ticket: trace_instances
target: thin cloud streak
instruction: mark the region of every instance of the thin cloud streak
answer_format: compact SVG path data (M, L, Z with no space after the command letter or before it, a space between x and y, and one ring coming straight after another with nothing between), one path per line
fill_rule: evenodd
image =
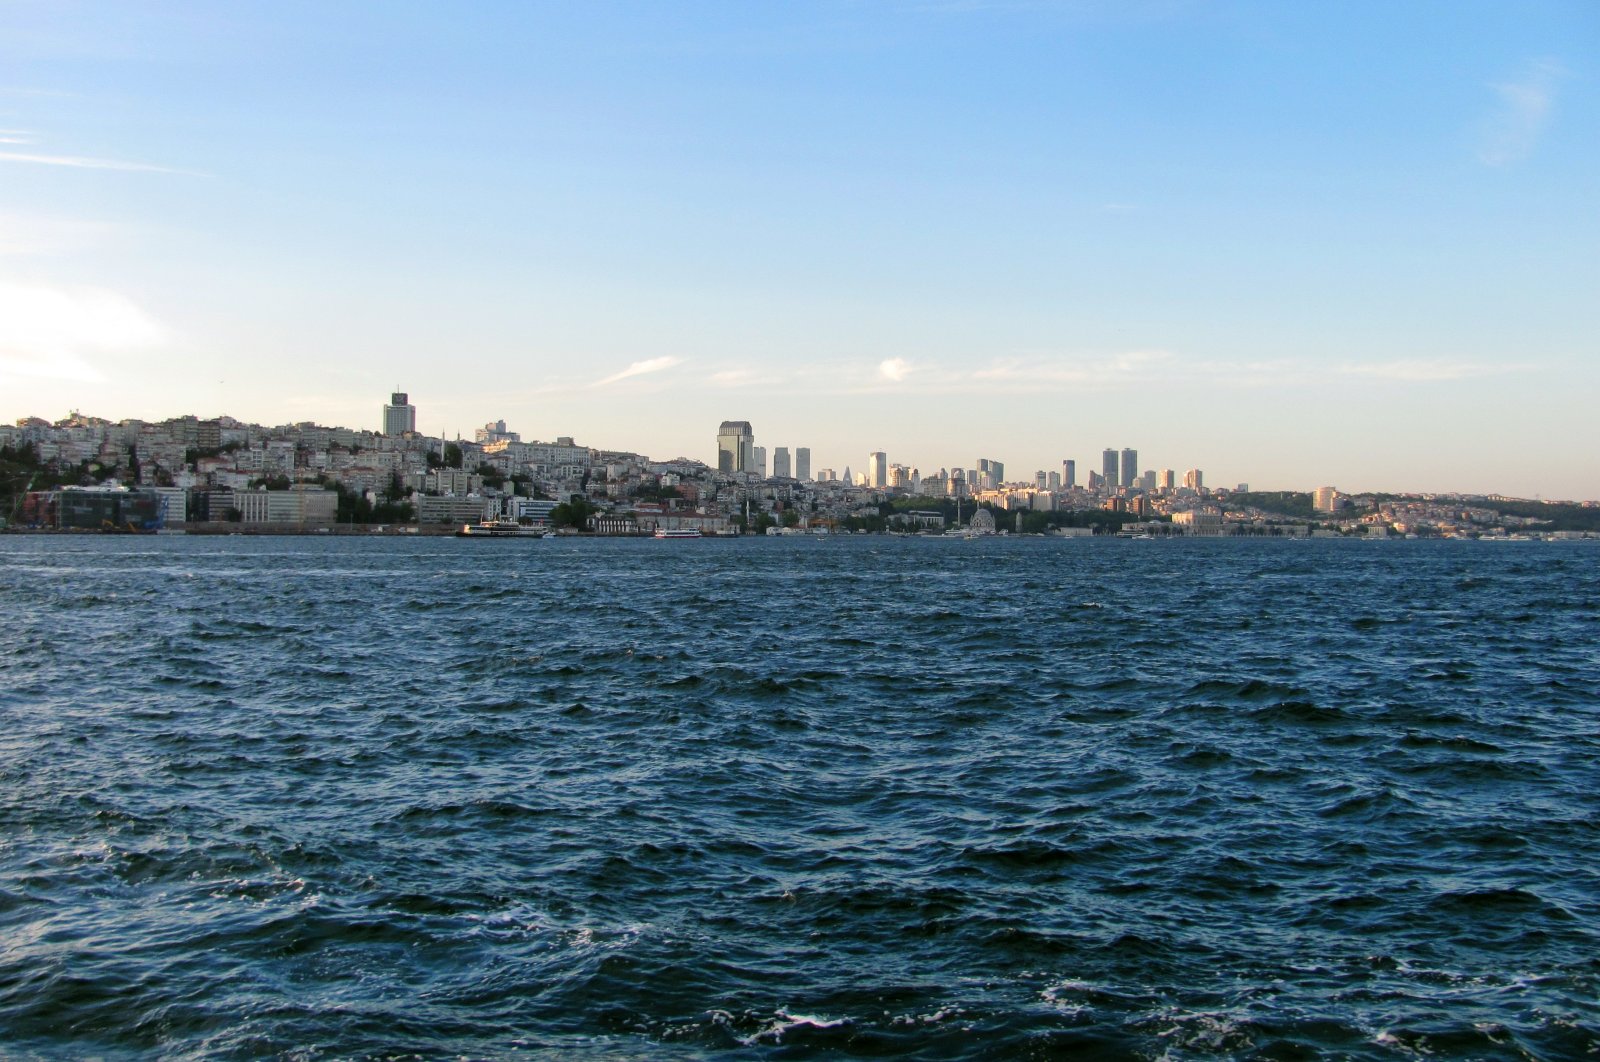
M29 153L5 151L0 153L0 161L16 162L84 169L175 174L190 176L209 176L203 173L131 161L72 156L45 155Z
M1548 124L1555 99L1557 82L1567 72L1560 62L1546 59L1534 62L1524 76L1517 81L1490 85L1498 97L1498 104L1486 120L1478 155L1484 166L1500 167L1530 156Z
M1444 383L1488 377L1511 371L1510 366L1439 359L1397 359L1393 361L1331 365L1289 358L1242 361L1192 359L1164 350L1137 350L1097 356L1038 355L998 358L972 367L949 367L896 357L875 363L821 362L775 374L733 365L715 366L704 375L703 382L724 390L779 389L816 396L888 394L953 395L1000 395L1089 392L1104 393L1159 385L1204 384L1243 388L1297 388L1323 386L1339 380L1368 380L1378 384ZM625 377L621 373L602 383Z
M610 385L621 381L670 369L682 363L681 357L664 356L631 363L628 367L617 373L595 382L591 386L596 388Z
M1338 367L1337 372L1347 375L1365 376L1386 380L1405 382L1439 382L1472 379L1501 374L1511 370L1508 366L1488 365L1440 360L1402 359L1384 363L1348 364Z

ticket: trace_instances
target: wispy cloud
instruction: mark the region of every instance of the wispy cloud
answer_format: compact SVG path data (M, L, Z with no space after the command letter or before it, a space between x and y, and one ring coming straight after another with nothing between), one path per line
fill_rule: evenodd
M878 376L884 380L897 383L904 381L914 370L912 364L905 358L897 357L884 360L878 365Z
M1376 363L1352 363L1339 366L1337 370L1341 374L1371 377L1386 380L1405 382L1424 382L1457 381L1501 374L1510 371L1510 366L1453 361L1442 359L1401 359L1393 361Z
M619 372L595 382L591 387L602 387L632 378L664 371L683 363L681 358L670 356L663 356L634 362Z
M728 389L773 384L773 378L748 368L731 368L711 373L707 378L712 385Z
M98 356L146 349L166 341L169 332L164 325L125 296L105 289L82 287L70 288L0 282L0 375L89 382L97 382L106 379L93 360Z
M50 155L9 151L0 151L0 161L4 161L85 169L178 174L193 176L207 176L198 172L133 161L73 156ZM12 140L0 142L17 143L21 141Z
M1481 162L1490 166L1502 166L1522 159L1530 155L1548 124L1556 97L1557 83L1567 72L1561 63L1549 59L1533 61L1518 80L1489 85L1496 95L1496 105L1484 121L1478 153Z
M0 257L20 257L42 255L59 255L97 247L115 238L124 231L122 226L96 221L43 215L0 212Z

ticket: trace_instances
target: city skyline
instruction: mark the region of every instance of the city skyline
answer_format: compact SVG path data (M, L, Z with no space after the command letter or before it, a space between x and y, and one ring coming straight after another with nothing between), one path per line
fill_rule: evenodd
M816 467L861 468L872 451L909 464L995 453L1023 480L1117 445L1137 442L1139 470L1201 468L1215 484L1600 498L1591 398L1600 391L1600 199L1591 177L1600 159L1600 9L1589 3L1352 5L808 3L775 10L719 4L598 11L549 5L145 6L95 3L9 7L0 17L0 177L0 421L70 412L153 420L183 414L368 427L375 390L405 381L424 433L450 439L500 417L525 434L706 461L705 427L735 413L759 425L764 446L809 444Z
M683 453L668 456L647 451L628 452L605 446L601 440L580 442L564 436L525 440L501 418L475 428L471 438L430 435L415 428L417 411L406 392L395 391L381 407L377 427L319 424L308 420L255 423L228 416L201 419L189 414L146 421L136 418L106 418L74 410L69 417L54 422L38 417L20 418L16 430L28 421L48 426L91 423L141 425L144 429L189 420L199 447L218 447L225 432L223 424L291 433L303 428L346 433L358 451L363 433L428 445L441 459L449 442L487 446L485 457L505 443L524 443L550 453L624 454L668 466L683 460L699 463L711 472L747 474L754 480L791 479L801 483L825 484L917 493L936 498L1031 486L1040 493L1070 493L1077 487L1094 496L1169 494L1180 486L1188 490L1249 491L1249 481L1225 481L1214 475L1208 483L1204 468L1148 468L1139 473L1136 448L1104 449L1102 473L1091 473L1084 484L1077 483L1075 458L1063 458L1058 469L1014 470L1017 474L1007 477L1004 462L987 457L923 465L890 460L886 450L868 453L865 472L853 473L847 462L841 473L828 465L812 478L810 447L775 446L770 470L767 461L767 447L756 445L754 426L748 421L723 421L712 444L716 452L709 460ZM1312 495L1321 510L1324 499L1386 493L1417 495L1469 493L1419 490L1375 491L1362 485L1298 485L1257 489ZM1600 505L1600 499L1551 498L1543 500ZM14 431L11 425L0 424L0 437ZM1501 491L1488 491L1485 496L1516 497Z

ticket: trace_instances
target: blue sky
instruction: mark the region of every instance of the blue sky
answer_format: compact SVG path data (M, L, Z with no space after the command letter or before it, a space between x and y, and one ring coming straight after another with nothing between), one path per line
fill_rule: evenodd
M372 427L392 386L411 392L423 431L454 434L499 417L527 436L710 459L721 419L750 419L763 446L811 446L814 467L861 467L870 449L926 470L1000 458L1012 476L1132 445L1146 467L1203 468L1211 485L1489 491L1600 499L1600 81L1600 4L1564 3L883 2L262 4L8 3L0 7L0 417L217 415Z

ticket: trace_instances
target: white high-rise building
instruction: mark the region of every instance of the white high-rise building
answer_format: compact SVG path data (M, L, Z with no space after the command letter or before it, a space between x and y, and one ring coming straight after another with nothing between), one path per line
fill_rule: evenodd
M767 448L760 446L752 446L752 456L751 469L757 477L763 479L767 478Z
M408 432L415 432L416 408L408 403L408 393L392 392L390 403L383 407L383 434L387 436L398 436Z
M811 479L810 459L811 455L808 447L800 447L795 450L795 478L803 482Z
M867 478L865 485L875 488L883 488L888 486L888 465L886 453L881 451L869 453Z
M1196 490L1201 490L1203 487L1203 474L1201 470L1195 469L1185 471L1183 478L1183 484L1185 488Z
M792 477L791 468L790 452L788 447L778 447L773 451L772 478L788 479Z

